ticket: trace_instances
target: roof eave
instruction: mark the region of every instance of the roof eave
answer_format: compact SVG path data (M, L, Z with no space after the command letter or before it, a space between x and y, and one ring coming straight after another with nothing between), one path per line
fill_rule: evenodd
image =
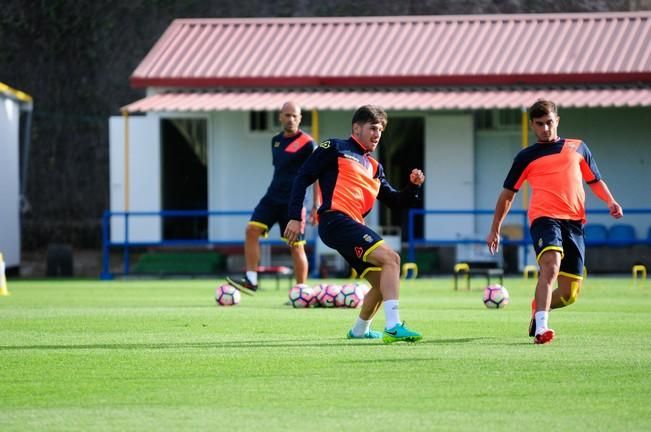
M284 88L309 87L314 88L327 87L331 88L352 87L403 87L426 86L487 86L536 85L570 85L579 84L583 85L651 83L651 73L639 72L623 73L535 74L473 75L415 76L358 76L336 77L305 76L271 77L190 77L166 78L131 76L130 83L133 88L162 87L169 87L193 89L200 89L220 87L225 88Z

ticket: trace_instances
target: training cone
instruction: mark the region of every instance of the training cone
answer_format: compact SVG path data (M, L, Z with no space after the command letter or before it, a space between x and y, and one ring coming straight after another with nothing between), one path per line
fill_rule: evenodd
M9 295L8 288L7 290L7 285L5 271L5 264L4 259L2 253L0 253L0 296L5 296Z

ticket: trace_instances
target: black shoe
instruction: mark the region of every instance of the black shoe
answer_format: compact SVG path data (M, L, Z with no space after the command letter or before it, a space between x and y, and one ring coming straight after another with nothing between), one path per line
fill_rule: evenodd
M258 286L251 283L246 276L240 279L234 279L230 277L226 277L227 282L232 286L244 293L251 296L255 294L258 290Z
M532 317L529 327L529 335L530 337L534 337L536 332L536 322L534 317Z

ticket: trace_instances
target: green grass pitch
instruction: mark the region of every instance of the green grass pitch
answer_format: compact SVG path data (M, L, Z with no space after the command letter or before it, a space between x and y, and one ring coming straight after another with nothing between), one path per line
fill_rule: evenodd
M558 334L552 345L535 346L526 335L533 281L509 277L504 283L511 293L511 303L505 310L488 310L481 304L482 283L474 278L472 291L453 291L451 278L402 281L401 318L425 336L420 343L385 345L376 341L352 341L344 338L359 310L350 309L293 309L285 305L286 287L276 290L273 283L255 297L243 296L240 306L219 308L212 297L219 280L9 281L10 296L0 298L0 431L133 431L156 430L294 431L537 431L651 431L651 280L633 285L631 278L588 278L580 300L570 308L551 312L550 324ZM382 310L372 328L381 329L384 320Z

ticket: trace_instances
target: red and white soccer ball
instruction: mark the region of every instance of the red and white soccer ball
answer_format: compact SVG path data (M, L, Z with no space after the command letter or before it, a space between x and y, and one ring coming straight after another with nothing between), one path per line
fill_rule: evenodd
M239 304L241 296L240 292L234 287L229 284L224 284L216 288L215 294L215 298L218 305L225 306L231 306Z
M486 287L483 294L483 302L486 307L492 309L497 309L506 307L510 301L510 297L508 292L506 288L498 284L491 284Z
M356 308L362 304L365 294L362 287L356 283L349 283L342 286L340 291L335 300L336 306L339 307L345 307Z
M319 307L320 305L318 301L318 296L322 289L322 288L326 286L326 284L319 284L312 287L312 298L310 302L310 307Z
M318 302L320 306L325 307L336 307L336 298L342 288L338 285L328 284L324 286L322 283L321 289L317 297Z
M310 307L313 303L314 297L313 293L312 288L305 284L297 284L290 289L289 294L289 298L290 302L294 308L305 308Z

